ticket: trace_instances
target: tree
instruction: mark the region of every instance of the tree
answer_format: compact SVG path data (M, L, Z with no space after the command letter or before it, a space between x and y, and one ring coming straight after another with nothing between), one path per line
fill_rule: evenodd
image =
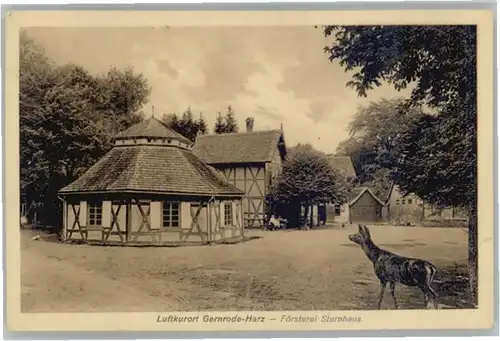
M166 114L163 114L160 120L167 126L171 129L175 131L180 133L180 131L182 131L180 127L180 121L179 117L176 113L172 113L168 114L164 113Z
M424 118L419 128L415 129L406 142L414 141L418 134L423 134L427 137L425 149L431 157L421 158L422 150L413 148L408 144L402 151L404 158L397 177L398 184L403 191L418 193L432 204L461 205L467 208L469 217L469 271L470 289L474 300L477 304L477 133L476 120L477 116L476 47L476 26L459 25L455 26L327 26L322 29L325 37L333 37L333 43L324 49L331 61L338 60L346 71L356 70L347 85L354 88L360 96L366 96L366 91L381 85L383 79L398 90L406 88L412 82L415 86L406 104L407 108L424 104L438 111L439 118L435 120L428 117ZM422 183L404 174L416 166L428 179ZM432 132L441 134L432 136Z
M225 132L228 133L237 133L239 129L235 118L235 114L231 106L228 106L225 118Z
M192 141L194 141L197 134L198 128L196 120L194 118L191 107L188 107L183 113L181 117L180 124L183 133L180 134L186 137Z
M469 135L471 130L466 122L456 118L450 118L445 115L436 117L427 115L420 121L418 125L400 138L400 149L405 159L400 163L399 170L394 176L403 191L411 190L423 199L439 206L456 206L466 208L475 205L476 189L470 186L472 180L455 183L455 179L465 179L472 174L469 158L475 159L471 146L472 136L463 137L454 131L459 129ZM427 187L435 187L436 191L428 191ZM418 182L419 186L410 185ZM450 131L450 127L455 128Z
M227 133L237 133L239 129L235 118L235 114L231 106L228 106L227 111L225 116L218 112L215 123L214 128L214 133L218 134Z
M337 154L349 155L355 168L359 182L373 189L376 195L386 196L391 184L390 173L396 169L400 158L398 146L398 138L416 124L424 114L421 108L406 108L404 98L395 98L393 99L382 99L376 102L371 102L365 106L359 107L349 125L349 138L341 142L337 149Z
M21 171L21 192L26 199L43 203L45 209L44 223L50 225L58 225L60 210L56 194L61 187L75 179L81 172L105 152L106 145L105 134L101 127L87 115L92 109L92 103L89 99L94 90L91 86L93 82L92 78L81 68L73 66L68 66L53 69L44 83L47 90L42 92L44 97L34 98L29 98L25 95L30 89L21 89L20 117ZM74 86L75 82L82 86Z
M22 31L20 45L20 165L21 179L20 188L22 197L25 202L43 202L44 208L43 223L59 227L61 206L57 196L57 191L78 177L110 148L110 138L114 133L143 118L135 112L146 101L149 90L142 76L133 74L130 70L123 72L115 69L106 75L96 76L92 75L80 66L71 64L61 66L55 65L45 54L44 50Z
M272 186L269 202L272 206L276 207L280 204L285 204L289 207L280 213L286 216L288 213L288 218L297 225L299 217L289 215L295 213L299 213L302 206L306 206L306 212L311 210L312 205L327 202L331 202L341 204L347 200L347 185L343 179L330 165L328 159L325 154L315 150L309 145L300 145L291 150L287 159L283 165L283 171L277 178ZM312 219L310 219L309 224L312 228Z
M168 114L164 114L161 120L165 124L171 129L177 132L192 141L195 141L198 134L205 134L207 130L206 123L201 113L200 112L200 117L198 120L194 119L194 116L190 107L188 107L182 114L181 119L176 113Z
M147 102L151 91L147 81L141 73L135 73L133 69L129 68L122 70L112 67L106 74L96 77L97 89L95 96L92 100L94 104L94 110L100 117L104 126L110 137L134 124L138 123L143 119L143 115L139 113L139 109Z
M208 127L206 122L204 118L202 113L201 112L198 121L197 120L198 131L199 134L203 135L208 133Z
M224 120L222 116L221 112L218 112L215 123L214 128L214 133L219 134L225 133L225 127Z

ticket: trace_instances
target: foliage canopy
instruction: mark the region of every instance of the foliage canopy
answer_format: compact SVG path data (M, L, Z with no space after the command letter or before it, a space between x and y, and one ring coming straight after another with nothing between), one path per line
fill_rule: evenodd
M418 128L409 130L410 136L406 136L402 141L400 152L405 156L402 160L396 180L404 192L415 192L432 203L475 207L476 182L476 27L461 25L459 26L324 26L323 31L326 37L333 36L333 43L324 49L331 61L338 60L346 71L355 71L347 85L354 88L360 96L366 96L366 91L380 86L384 80L399 90L413 85L411 96L405 103L407 108L416 107L424 104L438 111L440 118L432 121L435 131L442 133L439 139L426 139L428 145L422 148L434 150L435 157L422 158L423 152L411 144L419 141L419 135L429 133L431 129L425 125L430 122L427 116ZM428 176L438 175L435 179L425 182L417 182L410 171L417 163L422 166L418 169ZM423 126L427 127L425 133L420 130ZM447 153L447 158L438 158Z
M367 91L386 82L398 90L413 86L410 98L405 102L408 108L425 104L438 112L438 117L424 116L416 127L412 128L401 138L400 151L403 157L395 177L397 183L403 192L413 192L432 204L447 206L461 206L467 209L469 216L469 280L473 300L477 298L477 91L477 55L476 26L461 25L451 26L325 26L322 31L326 37L333 37L333 42L324 49L331 61L338 60L346 71L355 71L347 85L354 88L360 96L366 96Z
M20 71L19 75L20 93L20 165L21 179L20 188L23 201L30 202L43 202L45 209L44 219L46 224L59 225L60 204L57 198L57 190L74 180L111 148L111 138L118 132L143 119L138 110L147 100L150 90L142 74L136 74L131 68L123 71L113 68L105 75L93 75L78 65L55 65L46 55L44 50L39 46L23 31L20 36Z
M271 191L271 195L269 199L271 206L277 206L277 203L284 203L290 205L302 205L309 206L313 204L328 202L336 203L340 204L346 202L347 198L348 185L343 178L330 164L326 155L313 149L310 145L299 145L294 148L290 149L287 159L284 163L282 173L277 177L272 186Z

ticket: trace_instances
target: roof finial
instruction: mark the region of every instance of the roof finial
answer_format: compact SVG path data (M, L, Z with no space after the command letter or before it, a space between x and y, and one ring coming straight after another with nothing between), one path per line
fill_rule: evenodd
M154 106L152 103L152 116L154 119Z
M283 133L283 123L281 123L280 125L280 129Z

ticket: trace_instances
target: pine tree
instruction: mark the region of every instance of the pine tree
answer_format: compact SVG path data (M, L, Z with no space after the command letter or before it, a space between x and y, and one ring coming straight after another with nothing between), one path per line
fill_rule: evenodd
M180 122L181 130L181 134L191 140L194 141L197 131L197 125L194 119L194 116L192 112L191 107L189 107L183 112L182 117Z
M162 116L162 122L166 124L169 128L173 130L194 142L199 131L203 134L207 132L207 128L206 123L200 112L199 120L194 119L194 116L191 108L189 106L182 114L181 118L175 113L170 114Z
M175 131L178 132L180 131L180 120L177 114L175 113L171 113L169 114L164 114L161 119L161 120L166 126Z
M204 118L202 113L200 111L200 115L199 118L197 122L197 133L203 135L208 133L208 129L207 124Z
M228 106L227 110L226 115L224 118L225 122L225 127L224 131L227 133L237 133L239 129L235 118L235 114L231 106Z
M225 125L224 120L220 111L218 113L214 127L214 133L217 134L225 133Z

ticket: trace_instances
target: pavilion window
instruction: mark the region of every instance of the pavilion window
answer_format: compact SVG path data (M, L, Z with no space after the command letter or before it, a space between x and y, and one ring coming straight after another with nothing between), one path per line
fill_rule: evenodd
M102 224L102 202L98 202L100 203L89 203L87 207L88 207L88 222L89 226L101 226Z
M225 203L224 206L224 224L225 226L229 226L233 224L232 219L233 218L232 205L231 203Z
M175 202L163 202L162 215L162 227L165 228L179 228L180 226L180 207L179 203Z
M334 207L335 211L335 216L340 216L341 214L341 205L337 204L336 203Z

